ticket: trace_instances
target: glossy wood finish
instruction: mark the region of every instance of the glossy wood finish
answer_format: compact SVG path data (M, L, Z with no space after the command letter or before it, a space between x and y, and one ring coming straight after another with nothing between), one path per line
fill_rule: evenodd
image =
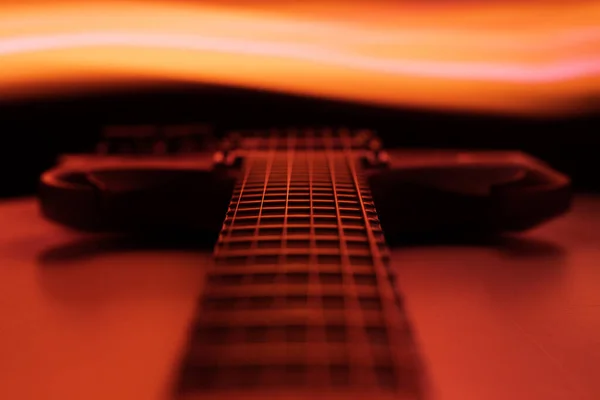
M213 249L195 250L157 247L157 243L143 243L81 235L56 227L39 217L34 199L4 201L0 206L0 310L3 316L0 322L0 399L170 399L177 366L185 346L186 332L194 314L198 295ZM525 235L493 245L419 246L393 249L392 260L425 368L433 400L498 400L597 399L600 395L600 344L600 271L598 267L600 256L600 197L579 197L571 214Z

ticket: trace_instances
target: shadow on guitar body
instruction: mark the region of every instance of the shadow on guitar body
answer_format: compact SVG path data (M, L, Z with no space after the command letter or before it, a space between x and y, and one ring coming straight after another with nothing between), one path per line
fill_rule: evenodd
M440 247L438 246L490 248L497 250L505 255L516 258L541 258L545 259L550 258L561 259L564 255L564 249L560 246L550 241L532 238L524 236L500 234L457 234L454 232L445 234L401 235L394 236L386 235L387 242L392 249L399 250L403 248L422 247Z
M140 251L179 251L202 252L212 251L218 235L213 232L190 232L174 234L168 233L159 234L155 233L143 235L94 235L46 249L37 256L38 264L43 267L55 267L109 253ZM468 247L486 247L495 249L508 256L518 258L562 258L564 252L560 246L548 241L518 236L506 235L458 235L454 234L391 236L386 235L388 243L392 249L397 250L409 247L432 247L445 246Z
M95 235L87 237L44 250L37 256L38 264L43 267L59 267L79 261L108 254L124 252L153 251L170 251L211 252L218 236L213 232L193 232L183 233L179 232L162 234L154 233L142 235Z

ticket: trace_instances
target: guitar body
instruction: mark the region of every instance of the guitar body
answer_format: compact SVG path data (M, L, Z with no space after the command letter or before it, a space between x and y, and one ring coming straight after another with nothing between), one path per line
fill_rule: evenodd
M570 204L569 179L542 163L518 152L485 152L385 150L374 132L324 129L239 132L218 140L197 139L205 145L176 148L159 133L142 138L126 130L113 137L109 132L99 154L66 156L56 168L42 174L40 196L41 209L48 219L79 230L128 233L209 231L215 234L214 252L177 376L176 395L182 398L268 398L282 395L289 399L330 398L418 399L424 397L421 367L410 324L389 263L388 241L397 237L418 237L422 235L476 235L525 230L566 212ZM120 144L125 137L129 142L126 154Z

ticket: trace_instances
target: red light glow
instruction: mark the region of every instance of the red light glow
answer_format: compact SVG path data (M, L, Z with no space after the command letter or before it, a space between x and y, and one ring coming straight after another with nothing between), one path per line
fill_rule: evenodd
M39 1L25 5L6 6L0 14L0 89L4 97L68 93L110 83L125 84L151 80L168 80L217 83L384 104L530 114L578 111L594 105L592 100L600 91L600 4L579 1L551 4L535 2L524 5L517 2L448 6L432 3L425 6L403 5L380 2L347 5L337 2L293 6L260 4L251 9L233 5L226 6L194 5L173 2L127 3L48 4Z

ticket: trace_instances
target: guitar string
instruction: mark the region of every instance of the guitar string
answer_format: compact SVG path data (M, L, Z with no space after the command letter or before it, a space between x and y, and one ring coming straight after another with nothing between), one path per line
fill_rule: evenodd
M347 139L341 140L342 158L335 148L333 139L329 133L320 139L324 141L326 164L329 170L330 181L328 186L333 194L338 233L338 245L341 256L341 266L344 271L343 277L346 290L346 298L352 301L352 307L343 307L347 315L347 322L354 320L352 324L346 323L346 327L351 329L357 344L361 343L370 344L370 339L366 331L366 326L361 308L357 289L352 278L354 271L351 264L347 238L345 234L339 195L337 187L337 171L339 160L346 165L354 186L354 191L360 203L365 232L368 238L373 266L376 270L377 287L387 292L391 290L387 281L383 280L387 275L381 254L370 224L362 192L369 190L362 188L358 173L351 159L354 155ZM313 172L316 153L315 139L313 136L306 157L309 178L308 187L310 210L310 245L309 254L312 260L308 267L317 285L313 289L318 296L309 296L316 301L320 302L322 329L315 329L322 335L326 333L326 319L324 311L319 275L320 270L315 262L317 248L314 215L314 209ZM269 182L277 153L277 140L272 136L268 145L267 160L259 217L254 228L253 248L256 244L262 211ZM283 243L287 243L287 236L290 190L294 171L295 159L290 161L288 156L287 170L287 183ZM230 236L248 179L251 174L250 168L256 165L256 159L252 158L248 164L236 202L234 217L227 233L226 238ZM365 360L374 360L366 354L357 352L355 347L354 352L347 348L349 353L360 359L358 363L352 363L348 366L364 366ZM291 152L295 153L296 149L288 136L286 156ZM389 309L385 316L385 324L389 329L395 314L390 316ZM355 379L362 379L357 368L353 368ZM373 370L368 379L378 378ZM286 267L280 265L277 275L282 276L281 269ZM323 354L306 355L310 357L323 357ZM348 313L353 310L357 312L348 319ZM362 346L363 349L371 349L371 346ZM348 192L343 181L344 193ZM387 302L383 302L382 306L387 308ZM311 347L317 352L319 346ZM253 250L252 257L257 253ZM340 176L345 175L341 171ZM378 382L368 382L372 384Z
M377 281L378 295L380 298L385 329L388 337L389 345L388 350L397 349L394 345L397 340L394 331L390 329L390 319L395 317L398 310L389 310L387 301L390 288L388 276L388 272L383 265L383 258L379 249L379 245L374 236L370 219L366 210L365 201L363 197L363 192L370 192L368 188L364 188L355 165L355 159L352 155L352 149L348 144L348 140L343 140L343 151L346 155L345 160L350 171L354 188L356 191L363 220L366 227L365 232L366 232L374 270L375 270L375 277ZM378 367L375 364L375 354L371 354L370 360L374 361L373 370ZM367 342L372 341L369 337L365 326L364 332ZM394 372L397 378L400 379L398 367ZM395 363L397 359L395 356L392 361ZM372 353L373 347L369 346Z

